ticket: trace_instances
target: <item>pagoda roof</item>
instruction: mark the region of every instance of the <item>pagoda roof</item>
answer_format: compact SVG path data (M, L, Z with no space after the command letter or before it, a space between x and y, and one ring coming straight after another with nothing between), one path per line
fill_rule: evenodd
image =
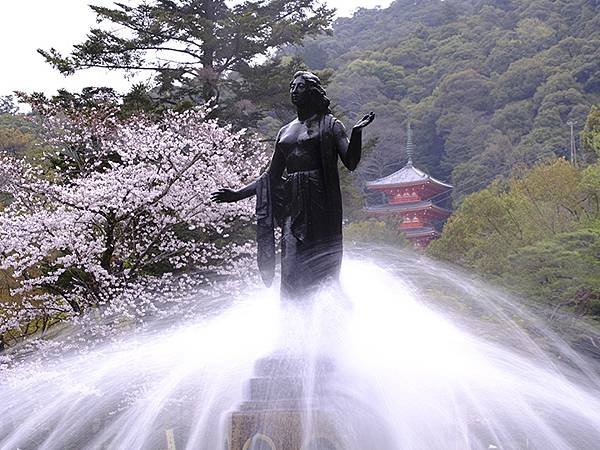
M385 177L375 180L366 182L366 186L370 188L395 187L407 185L423 184L430 182L434 184L449 189L453 189L452 185L442 182L413 166L411 160L409 163L399 170Z
M385 204L366 207L365 210L368 213L380 213L403 212L416 211L431 208L437 211L446 215L450 215L452 212L435 204L430 200L426 201L422 201L406 203L389 204Z

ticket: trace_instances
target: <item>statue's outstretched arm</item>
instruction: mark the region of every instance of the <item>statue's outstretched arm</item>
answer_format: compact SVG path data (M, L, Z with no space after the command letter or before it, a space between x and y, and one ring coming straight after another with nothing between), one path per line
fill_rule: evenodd
M211 193L211 199L217 203L234 202L256 195L257 179L251 183L237 190L226 188L219 189L218 191ZM271 181L273 183L280 179L283 173L285 166L285 158L278 143L280 139L277 139L273 156L271 163L267 171Z
M374 113L372 112L366 115L353 127L350 139L348 139L345 128L341 122L336 121L333 128L338 153L344 165L351 171L355 170L361 158L362 140L362 129L371 123L374 119Z

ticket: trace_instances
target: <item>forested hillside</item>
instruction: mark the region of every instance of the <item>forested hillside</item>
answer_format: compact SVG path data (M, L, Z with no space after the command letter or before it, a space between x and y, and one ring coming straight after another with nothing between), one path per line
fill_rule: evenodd
M600 154L598 110L592 107L600 103L600 1L580 0L397 0L387 9L358 11L352 18L337 19L333 35L311 39L298 51L312 69L332 72L328 90L338 112L351 122L359 112L372 110L379 114L369 133L377 138L376 146L368 153L354 182L359 190L363 181L388 174L404 163L405 124L409 116L412 120L416 145L415 164L455 186L453 198L456 211L444 228L442 238L430 246L428 254L465 267L546 306L555 312L567 309L575 313L600 318L599 221L600 166L595 162ZM579 168L560 158L570 158L570 121L574 122Z
M455 185L454 200L459 200L467 194L482 189L498 175L506 175L519 163L530 164L555 155L568 156L570 137L569 121L576 121L575 130L581 130L591 106L600 100L600 1L587 0L397 0L388 9L360 10L351 18L342 18L335 21L333 34L306 41L305 46L297 50L311 69L335 71L327 88L339 114L347 113L349 123L362 111L374 110L378 117L369 133L378 137L377 145L363 164L360 181L390 173L403 162L404 124L408 116L412 117L417 147L416 163L434 175Z

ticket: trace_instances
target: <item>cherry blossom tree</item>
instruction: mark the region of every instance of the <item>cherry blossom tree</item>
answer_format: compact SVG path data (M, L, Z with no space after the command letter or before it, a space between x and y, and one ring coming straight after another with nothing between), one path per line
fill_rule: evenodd
M43 156L45 165L34 165L7 155L0 156L0 178L13 201L0 213L0 268L11 274L15 281L13 302L3 305L4 317L0 316L0 333L34 319L61 320L79 316L90 309L128 316L142 315L157 307L151 294L172 288L172 284L210 284L221 277L247 274L254 250L251 239L241 237L234 229L253 220L253 206L250 201L231 204L217 204L210 201L209 194L220 186L242 184L257 176L267 162L264 150L250 144L241 132L235 133L207 117L209 110L205 108L178 113L169 111L158 121L139 116L123 119L118 117L116 108L109 106L66 112L55 107L38 105L37 110L48 140L55 150Z

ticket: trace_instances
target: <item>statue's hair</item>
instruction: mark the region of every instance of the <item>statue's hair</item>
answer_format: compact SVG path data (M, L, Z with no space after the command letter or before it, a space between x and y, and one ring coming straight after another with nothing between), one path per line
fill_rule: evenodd
M309 93L310 91L311 100L316 108L318 113L324 114L331 113L330 106L330 101L326 94L326 90L322 87L320 79L314 74L308 71L297 71L293 77L293 81L300 76L310 88Z

